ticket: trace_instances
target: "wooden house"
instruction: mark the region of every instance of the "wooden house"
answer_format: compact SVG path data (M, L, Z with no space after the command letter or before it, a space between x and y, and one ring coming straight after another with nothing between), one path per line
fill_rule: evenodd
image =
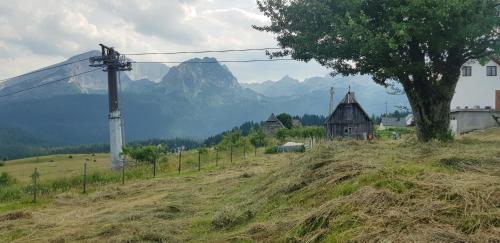
M326 135L328 139L344 138L357 139L367 139L373 132L373 124L368 114L363 109L356 99L354 93L349 90L349 91L329 117L325 123Z
M268 119L266 121L264 125L265 130L268 134L272 134L276 132L276 131L285 127L282 122L278 119L277 118L273 112Z

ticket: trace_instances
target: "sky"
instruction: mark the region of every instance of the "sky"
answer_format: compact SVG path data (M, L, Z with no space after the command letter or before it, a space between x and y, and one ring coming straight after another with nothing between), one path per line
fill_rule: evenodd
M269 21L257 8L256 0L99 0L76 1L72 0L17 0L0 2L0 78L3 79L66 60L74 55L97 49L99 42L114 47L122 53L191 51L277 47L275 37L271 34L253 30L252 25L265 25ZM277 80L287 75L300 79L316 76L325 76L330 72L315 62L306 63L294 61L267 63L235 63L227 65L240 82L260 82L268 80ZM220 60L266 59L263 51L252 52L220 54L208 54ZM201 55L151 56L132 57L137 61L184 61L191 58L208 56Z

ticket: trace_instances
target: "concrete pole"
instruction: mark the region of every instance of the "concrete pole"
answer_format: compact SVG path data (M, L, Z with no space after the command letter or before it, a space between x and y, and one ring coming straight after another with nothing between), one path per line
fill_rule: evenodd
M122 130L121 114L119 110L118 103L118 95L117 72L116 67L109 64L107 68L108 74L108 87L109 109L109 116L110 138L110 149L112 168L114 170L120 170L123 164L122 149L123 145ZM114 49L109 49L109 56L115 57Z
M91 57L89 61L91 67L104 67L106 72L108 73L108 87L109 109L109 126L110 144L111 166L113 170L118 170L122 168L124 164L123 162L122 151L123 142L122 127L121 114L118 105L118 91L117 72L122 71L128 71L132 70L132 63L121 57L122 56L111 47L100 44L102 53L101 56Z

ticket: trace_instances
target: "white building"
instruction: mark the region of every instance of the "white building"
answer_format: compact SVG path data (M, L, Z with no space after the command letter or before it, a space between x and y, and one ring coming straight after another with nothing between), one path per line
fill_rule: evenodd
M480 129L485 129L500 126L500 76L498 72L500 71L500 60L496 59L492 59L482 66L478 61L473 61L466 64L462 67L461 76L457 84L455 94L451 104L451 118L450 127L453 133L460 134Z
M482 65L477 61L473 61L466 64L462 67L461 76L457 85L454 97L451 103L451 110L459 109L479 107L481 108L490 107L494 109L500 110L500 76L498 72L500 71L500 60L492 60L483 65Z

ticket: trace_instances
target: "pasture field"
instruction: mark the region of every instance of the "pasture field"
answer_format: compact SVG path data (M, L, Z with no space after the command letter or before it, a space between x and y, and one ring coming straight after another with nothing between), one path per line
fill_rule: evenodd
M156 178L138 176L124 184L110 181L85 194L76 189L48 194L42 204L5 208L0 213L0 241L27 242L381 242L500 242L500 128L465 135L449 143L434 142L419 144L413 136L405 136L403 140L355 141L326 142L302 154L262 154L219 164L207 163L198 172L196 152L187 156L185 169L180 175L175 172L175 159L170 157L162 163L163 172Z
M104 170L110 168L110 160L108 154L96 154L94 155L78 154L76 155L56 155L36 157L16 160L7 161L4 166L0 166L0 172L6 172L21 182L27 182L31 181L31 176L35 168L36 168L41 175L40 180L51 180L63 177L68 177L80 175L83 169L84 163L87 163L89 170Z

